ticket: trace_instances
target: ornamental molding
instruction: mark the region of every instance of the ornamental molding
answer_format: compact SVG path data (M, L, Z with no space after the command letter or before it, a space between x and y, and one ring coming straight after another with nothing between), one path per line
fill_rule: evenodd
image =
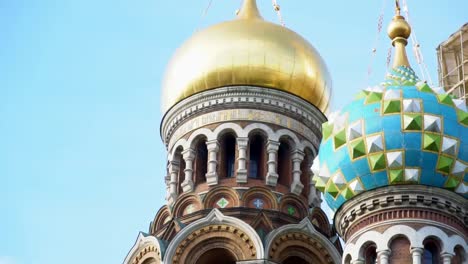
M180 246L185 247L193 238L193 237L200 233L205 233L211 231L222 231L229 228L232 232L235 228L237 233L246 243L250 243L251 248L255 251L255 258L260 259L264 258L264 253L263 244L260 238L254 229L249 225L243 221L237 218L223 215L218 209L213 209L207 216L192 223L182 229L172 240L168 246L164 258L164 263L171 263L174 259L178 259L178 253L180 256L181 250Z
M348 229L360 220L380 211L392 209L403 209L414 208L434 210L453 217L466 226L468 225L468 200L457 194L447 190L428 186L416 185L401 185L397 186L389 186L365 192L352 198L343 205L337 212L335 216L334 223L337 232L343 237L347 237Z
M175 131L178 127L197 116L220 110L224 110L257 109L261 109L258 115L261 113L270 115L279 114L303 125L313 132L314 135L321 135L321 124L326 121L325 115L317 108L303 99L288 93L278 90L247 86L231 86L205 91L191 96L181 101L172 107L165 115L161 123L161 137L167 147ZM201 127L204 123L209 124L209 119L214 122L229 121L228 115L224 114L216 118L212 115L206 115L198 122ZM242 119L232 119L235 120L244 120ZM282 124L280 121L278 125Z
M150 235L146 235L140 232L134 245L129 252L126 257L123 263L126 264L138 264L142 261L147 258L153 258L158 262L156 263L161 263L163 251L161 250L165 248L161 246L160 243L156 237Z

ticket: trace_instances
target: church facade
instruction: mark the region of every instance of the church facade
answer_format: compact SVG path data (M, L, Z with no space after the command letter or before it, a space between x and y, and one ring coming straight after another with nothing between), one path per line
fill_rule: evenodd
M325 64L317 51L303 38L289 29L263 20L254 0L245 0L236 19L215 25L197 33L179 48L169 65L163 86L163 108L165 115L161 124L161 135L167 149L166 204L158 211L147 232L141 232L123 264L183 264L278 263L289 264L324 263L467 263L468 213L468 115L466 105L434 91L416 77L406 58L405 48L411 29L398 11L389 27L389 35L396 50L393 68L378 89L361 92L351 104L338 113L328 115L332 91L331 80ZM333 225L321 208L322 194L329 207L336 211Z

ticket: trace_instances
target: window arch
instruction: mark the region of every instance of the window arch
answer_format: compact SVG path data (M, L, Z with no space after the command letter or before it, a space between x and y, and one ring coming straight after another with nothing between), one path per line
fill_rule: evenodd
M197 184L206 182L207 165L208 157L208 152L206 142L206 138L202 138L204 139L199 139L195 146L195 162L194 166L195 178L195 183Z
M436 240L432 238L428 238L423 242L424 248L424 250L422 258L422 264L437 264L441 263L440 258L440 249L439 244Z
M310 196L309 195L310 189L309 187L311 175L311 169L313 158L313 154L311 150L307 148L306 148L304 152L305 153L304 158L300 165L301 173L300 179L302 184L304 185L304 187L301 194L306 197Z
M377 258L376 245L374 244L372 244L367 246L364 252L364 263L367 264L376 264L377 262Z
M182 194L183 193L182 184L184 182L185 178L185 160L183 159L182 152L182 147L178 147L175 152L174 156L174 160L178 162L179 163L179 167L177 183L178 189L178 194Z
M249 162L248 177L255 179L262 179L265 173L265 164L266 166L265 157L265 141L263 136L259 134L253 134L249 139Z
M412 263L412 256L410 250L410 242L406 237L402 236L399 236L391 240L390 247L391 254L389 259L389 263L392 264L408 263Z
M291 184L292 166L292 149L290 141L286 139L280 139L280 143L278 151L278 155L277 172L279 177L278 178L278 184L288 186Z
M197 261L196 264L235 264L237 260L236 261L236 257L230 250L223 248L214 248L203 253Z
M234 177L235 173L236 150L236 137L232 133L228 133L223 135L220 141L220 158L221 162L219 164L219 176L225 178L229 178Z
M452 259L452 263L455 264L463 264L466 259L465 258L465 252L462 246L458 245L457 245L454 250L455 254L453 258Z

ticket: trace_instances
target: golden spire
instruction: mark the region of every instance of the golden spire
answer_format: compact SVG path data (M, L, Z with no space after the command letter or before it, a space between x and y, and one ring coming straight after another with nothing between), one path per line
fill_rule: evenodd
M406 49L405 48L408 42L407 40L411 33L411 29L410 25L406 22L405 18L400 14L400 9L399 0L396 0L396 13L388 27L387 31L388 35L392 40L392 44L395 48L395 53L393 63L393 68L400 66L406 66L410 67L406 53Z
M259 11L257 7L256 0L244 0L243 3L243 4L238 14L238 18L241 19L259 19L263 20L262 16L261 16Z

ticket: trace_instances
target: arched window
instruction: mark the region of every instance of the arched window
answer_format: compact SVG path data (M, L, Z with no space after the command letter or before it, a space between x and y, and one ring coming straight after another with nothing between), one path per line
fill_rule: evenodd
M278 176L278 184L289 186L291 183L292 165L291 152L291 148L289 142L286 140L280 140L280 143L278 151L278 164L277 168Z
M260 179L264 176L265 156L265 145L264 140L262 136L257 134L252 136L249 140L249 149L250 147L249 156L249 167L248 176L249 178Z
M195 162L194 166L195 176L195 183L197 184L206 182L207 164L208 156L208 152L206 143L206 139L200 139L197 143L195 147L196 152L195 155Z
M344 264L351 264L351 255L348 254L345 259L344 262Z
M220 149L221 159L219 160L223 161L219 164L219 173L220 177L224 177L229 178L234 176L235 171L236 149L236 139L233 134L225 134L222 138L220 143L221 147Z
M465 258L465 252L462 246L458 245L457 245L454 250L455 254L453 258L452 259L452 263L455 264L460 264L467 263L463 261L467 260Z
M412 256L410 250L410 244L409 240L405 237L403 236L402 236L394 238L391 242L390 247L391 255L390 253L389 263L392 264L408 263L412 263Z
M310 149L306 149L304 158L301 164L301 174L300 178L301 182L304 186L304 187L301 194L306 197L310 196L309 195L310 189L309 187L311 174L311 169L313 157L313 155Z
M377 257L376 248L375 244L371 244L373 245L369 245L365 250L364 255L365 264L376 264L377 262Z
M156 259L152 258L148 258L150 259L146 259L142 264L156 264L157 263Z
M432 239L428 239L424 241L424 250L422 258L422 264L439 264L440 262L440 253L438 245L438 243Z
M287 258L281 263L286 264L309 264L309 262L300 257L296 256L291 256Z
M182 194L183 193L182 184L184 182L185 178L185 162L182 156L181 151L182 153L182 148L178 148L180 149L177 149L175 155L174 154L174 159L179 162L179 169L177 182L178 186L178 194Z
M235 264L236 262L236 258L234 254L228 250L223 248L215 248L207 251L202 254L196 262L198 264Z

